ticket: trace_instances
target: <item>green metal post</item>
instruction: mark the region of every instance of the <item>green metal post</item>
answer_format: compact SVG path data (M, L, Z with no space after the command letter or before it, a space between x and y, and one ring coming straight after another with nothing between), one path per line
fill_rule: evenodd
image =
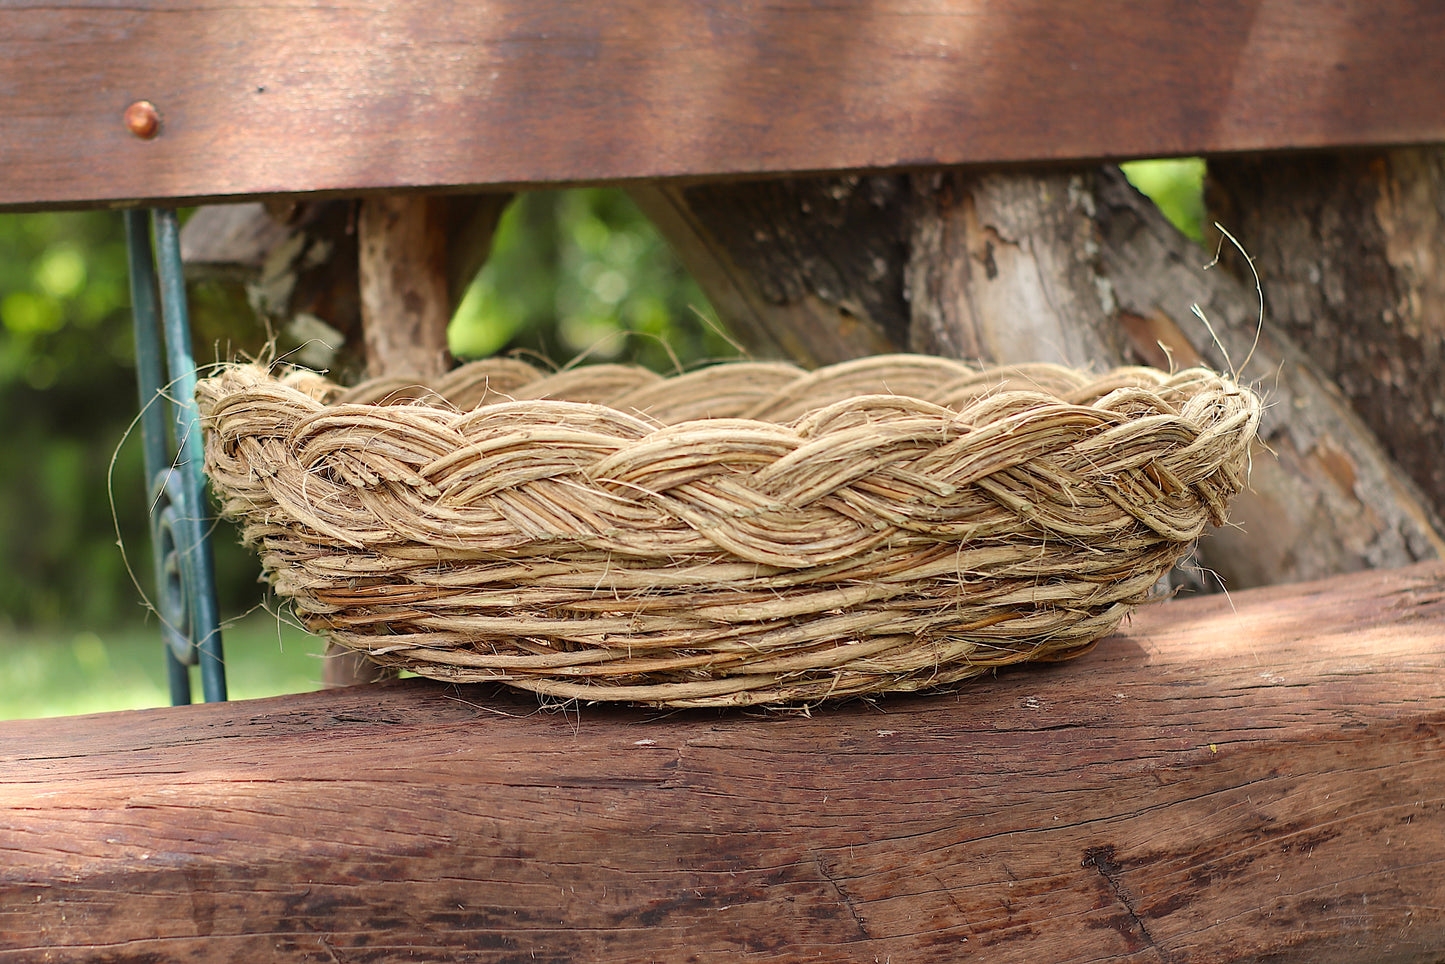
M206 701L226 700L226 688L204 486L200 424L194 400L196 376L192 353L175 211L157 210L148 218L142 211L126 212L125 221L130 257L132 297L135 315L137 367L156 568L156 603L164 627L172 702L179 705L192 701L188 665L200 664L203 696ZM177 453L173 464L168 454L166 410L174 414L172 429ZM163 377L160 329L164 334L169 381Z

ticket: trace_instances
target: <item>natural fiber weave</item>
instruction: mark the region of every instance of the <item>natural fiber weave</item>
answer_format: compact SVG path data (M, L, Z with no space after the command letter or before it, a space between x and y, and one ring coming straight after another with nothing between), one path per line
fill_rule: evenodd
M1047 364L985 371L940 358L884 355L808 373L785 364L735 362L668 379L628 366L597 366L548 375L515 360L490 360L459 368L428 390L379 381L346 391L313 374L231 365L199 385L198 398L207 429L206 467L226 516L241 520L245 540L259 546L266 575L309 628L384 663L453 682L495 680L556 697L680 706L779 704L946 685L1019 660L1071 658L1114 629L1241 489L1260 414L1258 397L1211 372L1121 369L1098 377Z

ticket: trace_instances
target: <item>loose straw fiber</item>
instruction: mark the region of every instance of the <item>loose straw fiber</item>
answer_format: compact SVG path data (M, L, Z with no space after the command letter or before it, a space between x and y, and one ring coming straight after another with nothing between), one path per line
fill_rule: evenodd
M733 363L667 379L627 366L597 366L548 375L514 360L488 360L459 368L429 389L384 380L345 390L316 375L235 364L199 385L198 398L207 429L206 466L226 516L241 520L245 541L259 547L266 576L309 628L383 663L447 681L500 681L553 697L683 706L782 704L946 685L1024 659L1068 659L1111 632L1241 489L1260 414L1258 397L1211 372L1121 369L1097 377L1046 364L987 371L933 357L881 356L808 372L780 363Z

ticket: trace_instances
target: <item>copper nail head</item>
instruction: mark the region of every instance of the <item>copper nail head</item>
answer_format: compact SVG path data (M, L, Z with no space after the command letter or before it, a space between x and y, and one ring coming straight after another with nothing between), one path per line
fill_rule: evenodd
M123 117L125 125L130 132L138 138L145 140L153 139L159 132L160 126L160 116L156 108L151 102L144 100L133 102L125 111Z

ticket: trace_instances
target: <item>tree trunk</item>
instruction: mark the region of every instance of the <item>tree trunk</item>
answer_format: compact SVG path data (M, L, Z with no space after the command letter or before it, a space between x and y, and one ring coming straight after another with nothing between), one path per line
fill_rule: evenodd
M383 195L362 200L359 218L359 275L362 325L369 377L414 376L423 379L439 376L451 367L446 331L452 308L445 270L445 227L443 207L424 195Z
M1445 513L1445 330L1445 147L1428 147L1359 154L1225 159L1210 162L1207 200L1214 216L1241 239L1261 276L1270 318L1337 384L1354 409L1440 512ZM1236 259L1234 269L1249 280L1247 269Z
M908 236L907 177L880 176L777 180L682 187L668 183L633 186L628 192L666 237L727 324L750 351L764 357L787 358L812 367L895 350L906 342L909 320L903 288Z
M1094 194L1097 179L1093 172L1045 174L970 174L946 172L916 176L907 290L912 314L908 345L911 350L1009 364L1036 360L1096 369L1121 364L1125 355L1107 278L1100 273Z
M1095 368L1144 362L1161 366L1205 363L1225 371L1246 361L1258 327L1254 291L1223 271L1204 272L1205 253L1176 230L1112 168L1096 170L975 174L953 171L898 178L835 178L768 186L734 184L662 189L671 211L658 221L732 328L765 355L782 350L807 363L900 348L1003 363L1044 360ZM1303 356L1278 334L1266 328L1242 378L1255 375L1272 401L1254 466L1251 489L1236 500L1233 516L1241 525L1212 534L1203 557L1233 587L1296 581L1369 567L1398 566L1445 552L1435 520L1417 492ZM890 254L862 261L875 270L831 271L838 258L810 255L809 238L837 246L840 236L860 251ZM1205 310L1215 333L1191 313L1193 303Z

